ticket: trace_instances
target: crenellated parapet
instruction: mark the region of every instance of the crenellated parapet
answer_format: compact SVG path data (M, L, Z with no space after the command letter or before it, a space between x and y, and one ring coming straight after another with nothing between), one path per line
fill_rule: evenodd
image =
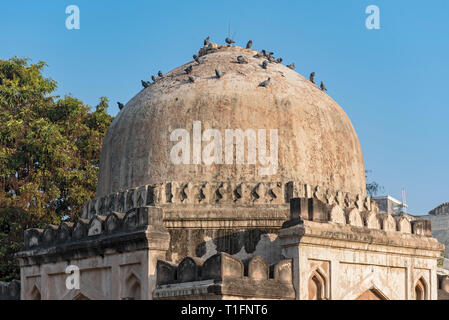
M129 209L127 213L112 211L106 214L93 214L87 218L79 218L73 222L64 222L59 225L49 225L43 229L30 229L25 231L25 245L24 250L44 250L55 247L78 246L83 243L93 242L97 243L110 241L114 238L125 238L136 233L150 229L167 232L163 207L145 206ZM317 187L311 197L290 198L290 221L287 217L280 221L279 228L283 224L283 228L289 227L304 221L309 221L377 230L422 236L431 237L431 226L429 220L420 220L410 221L404 216L394 217L388 213L380 214L375 206L368 208L363 204L363 198L355 197L353 202L345 201L352 198L347 193L345 197L337 193L342 201L340 206L339 199L328 200L333 199L329 190L324 193ZM132 195L139 204L144 202L143 195L152 195L148 188L143 193L143 187L139 190L125 194L122 197L130 199ZM260 199L262 194L269 194L260 184L255 191L248 191L249 195L256 192ZM209 222L208 226L220 228L221 224ZM187 215L176 218L182 221L186 219ZM184 194L190 194L191 190L187 192L184 188ZM241 195L244 187L240 186ZM307 193L307 186L303 189Z
M186 257L177 265L170 262L159 260L156 267L157 271L156 289L153 293L154 299L207 298L222 298L223 296L245 298L288 299L293 299L295 295L292 283L292 260L284 260L269 266L262 257L256 256L248 260L242 260L225 253L218 253L204 260L196 257Z
M375 230L382 230L388 232L395 232L407 234L413 234L428 237L432 236L430 220L421 220L409 221L406 217L402 216L394 217L390 214L386 213L378 213L377 207L367 211L363 206L361 211L357 206L347 207L343 207L336 203L329 204L315 198L292 198L290 204L290 210L291 216L289 221L285 222L283 227L286 228L300 223L304 221L324 222L339 225L344 225Z
M20 300L20 295L21 285L20 281L16 280L14 280L10 282L1 282L0 280L0 301L3 300Z
M170 236L163 225L163 213L161 209L156 207L140 207L129 211L125 214L117 212L111 212L106 215L94 215L89 219L80 218L73 222L62 222L59 226L49 225L43 229L27 229L24 234L24 249L17 254L17 258L29 259L35 259L57 260L71 254L72 258L79 255L84 256L101 255L107 252L123 252L143 248L163 250L168 250Z
M280 182L231 182L206 182L202 183L182 182L164 182L151 185L147 185L114 193L104 197L93 199L85 203L82 214L82 218L90 218L95 215L105 215L110 211L125 212L137 207L153 205L162 206L194 205L198 207L231 205L240 207L251 206L284 205L289 203L291 198L315 198L329 205L336 204L344 209L354 207L361 211L376 210L377 206L371 198L363 195L356 195L341 191L337 191L319 186L313 186L296 181Z

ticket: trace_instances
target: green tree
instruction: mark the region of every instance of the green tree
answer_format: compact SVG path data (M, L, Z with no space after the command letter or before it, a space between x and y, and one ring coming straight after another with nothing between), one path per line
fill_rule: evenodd
M83 203L95 196L100 153L103 138L112 118L107 112L108 100L103 96L94 111L77 99L69 96L62 98L53 94L57 86L56 82L42 74L45 62L30 64L28 59L15 57L8 60L0 60L0 241L0 281L18 277L18 269L12 255L21 249L24 230L31 227L38 227L48 223L59 223L63 217L68 216L73 219L79 214Z
M383 192L384 188L384 187L379 185L377 182L373 181L372 182L366 183L366 188L367 194L371 197L376 196L379 192ZM372 171L366 170L365 169L365 175L367 180L368 178L368 173Z

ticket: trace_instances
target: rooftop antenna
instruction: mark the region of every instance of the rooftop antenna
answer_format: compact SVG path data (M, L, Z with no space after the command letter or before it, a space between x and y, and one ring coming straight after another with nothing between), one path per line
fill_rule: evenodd
M231 20L229 20L228 27L228 37L233 40L235 40L234 38L237 32L234 32L234 33L231 38Z
M401 203L402 212L405 212L407 206L406 203L406 193L405 189L402 189L402 205Z

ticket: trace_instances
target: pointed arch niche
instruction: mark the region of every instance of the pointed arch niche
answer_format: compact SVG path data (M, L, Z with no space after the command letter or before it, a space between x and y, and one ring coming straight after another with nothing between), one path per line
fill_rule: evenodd
M81 293L80 293L74 297L73 300L90 300L90 299Z
M414 291L415 295L415 300L427 300L428 294L428 287L426 282L422 277L416 282Z
M381 291L374 287L371 288L365 291L358 297L354 300L389 300Z
M314 271L313 271L309 279L308 284L308 292L309 300L324 300L328 299L328 294L327 296L328 288L328 282L326 277L322 271L318 268Z
M34 285L30 293L30 300L42 300L41 297L41 293L38 287L36 286L38 285Z
M141 287L139 278L138 278L134 272L131 272L127 277L125 283L125 293L122 299L125 300L141 300Z

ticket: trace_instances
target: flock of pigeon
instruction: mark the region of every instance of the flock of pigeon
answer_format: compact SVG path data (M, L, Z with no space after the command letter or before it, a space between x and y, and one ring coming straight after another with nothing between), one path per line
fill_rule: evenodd
M255 55L254 58L263 58L265 59L260 66L264 69L268 68L269 63L282 63L283 59L281 58L276 59L273 55L275 53L262 50ZM188 76L188 81L191 83L195 82L195 79L193 75L191 75L194 65L191 65L184 69L184 71ZM157 77L153 75L151 76L153 83L157 82L161 78L163 78L163 72L159 71ZM246 64L249 62L242 56L237 56L237 64ZM264 81L259 84L260 87L268 87L270 83L271 79L270 77ZM215 74L217 79L221 78L226 74L215 68ZM141 80L141 83L144 88L148 88L152 83L152 82L148 81ZM209 47L211 43L209 35L204 41L204 47ZM315 71L310 74L309 80L315 85ZM230 46L236 42L228 37L224 41ZM202 63L198 56L194 53L193 58L198 65ZM252 40L249 40L246 45L246 49L251 49L253 43ZM327 91L323 81L321 81L320 88L323 91ZM286 66L294 71L295 68L295 64L293 63ZM125 107L121 102L117 102L119 109L121 110Z

